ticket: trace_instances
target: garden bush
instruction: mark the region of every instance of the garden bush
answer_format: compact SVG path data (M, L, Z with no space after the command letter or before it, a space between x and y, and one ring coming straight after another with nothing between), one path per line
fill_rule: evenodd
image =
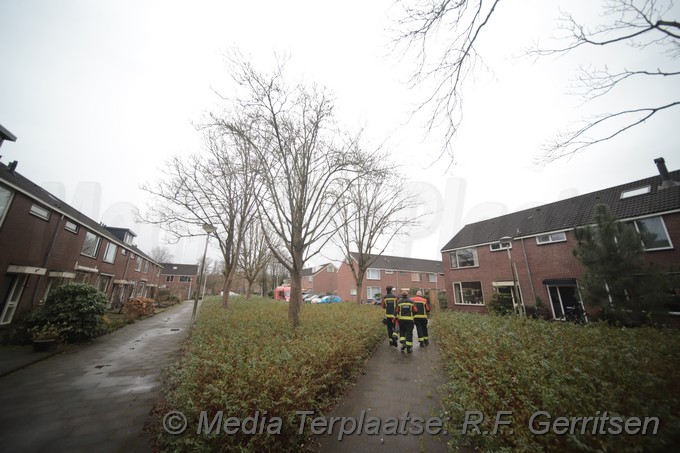
M288 321L287 304L274 303L267 299L254 297L247 301L242 298L231 299L229 309L222 309L218 300L208 300L202 305L193 334L186 347L184 356L166 376L165 401L159 415L171 410L181 411L194 429L175 436L168 435L159 426L157 439L159 448L163 451L300 451L308 441L309 429L298 435L300 419L296 411L311 410L319 415L330 407L355 376L384 334L381 311L372 306L347 303L323 305L306 304L301 307L300 325L292 330ZM210 421L218 411L224 411L224 420L231 416L243 420L256 414L269 418L280 417L282 421L281 433L276 435L258 434L197 434L201 411L206 411Z
M455 437L453 445L467 445L485 451L665 451L680 443L680 388L677 384L677 377L680 373L680 331L649 328L623 329L600 323L581 325L534 320L517 317L497 317L446 312L433 319L431 331L440 347L443 364L448 380L443 408L451 419L446 429ZM582 434L583 425L578 425L574 433L558 434L552 431L538 435L529 429L530 416L540 411L549 413L553 421L558 417L603 417L606 410L608 417L632 418L659 417L658 434L610 434L605 424L605 434L592 434L593 419ZM486 416L479 433L469 427L464 435L462 425L467 411L478 411ZM513 411L503 419L512 421L511 427L502 427L493 435L496 416L501 411ZM534 431L542 431L542 426L534 425ZM542 417L535 421L545 422L548 418Z
M107 302L104 294L91 285L79 283L70 283L54 289L50 292L45 302L34 310L28 317L28 327L41 327L49 323L63 327L63 336L66 341L71 342L89 341L106 332L106 326L103 318L107 309Z
M153 314L155 309L154 304L155 303L154 299L146 298L133 298L126 302L123 307L122 311L128 321L133 321L142 316L147 316Z

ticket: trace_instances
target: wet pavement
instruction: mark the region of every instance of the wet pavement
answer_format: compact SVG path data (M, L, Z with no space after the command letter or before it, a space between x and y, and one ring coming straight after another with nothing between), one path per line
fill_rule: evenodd
M0 451L35 452L41 451L58 452L94 451L101 452L150 452L149 439L142 431L153 406L158 399L161 386L161 372L177 359L182 342L186 337L193 304L185 302L154 316L127 326L97 339L94 343L56 355L0 377Z
M317 449L321 452L347 452L354 453L366 451L377 452L446 452L449 437L444 434L440 403L444 390L439 388L446 382L440 369L440 357L435 338L429 346L419 347L416 340L417 336L414 330L414 344L413 353L409 354L389 345L387 338L380 344L365 366L364 373L331 412L322 416L329 424L334 416L339 419L330 433L316 437ZM354 431L349 435L341 435L342 423L345 423L345 432ZM350 421L343 422L343 417L355 419L356 426Z

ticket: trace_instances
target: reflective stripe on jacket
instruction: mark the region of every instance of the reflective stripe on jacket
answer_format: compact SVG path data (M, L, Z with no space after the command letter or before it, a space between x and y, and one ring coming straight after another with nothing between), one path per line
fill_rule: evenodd
M417 314L414 315L414 318L418 319L419 318L427 318L427 312L429 312L429 307L426 300L419 296L417 296L412 299L417 309Z
M413 303L410 299L401 299L398 304L397 317L401 320L405 321L414 319L414 315L417 311L417 309Z
M396 297L392 296L393 297L386 296L383 300L382 304L384 309L385 309L385 317L388 318L394 318L396 313L396 301L397 301Z

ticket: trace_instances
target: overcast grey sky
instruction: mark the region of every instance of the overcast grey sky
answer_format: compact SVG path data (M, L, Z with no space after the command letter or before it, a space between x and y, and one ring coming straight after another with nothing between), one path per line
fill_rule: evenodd
M409 59L390 54L390 0L329 2L311 0L244 2L210 1L172 1L0 0L0 123L18 137L17 143L6 142L0 150L3 163L19 160L17 171L106 225L130 227L139 235L139 246L147 252L155 245L163 245L163 234L150 226L133 224L132 208L144 209L146 196L138 187L159 177L158 169L170 156L201 151L200 137L192 125L219 102L212 89L229 90L223 54L235 46L264 68L271 66L275 52L290 54L291 76L326 85L336 96L339 119L349 128L364 128L368 145L385 144L429 202L428 210L435 212L410 239L393 244L385 253L440 260L440 248L466 223L649 176L657 173L652 159L664 155L670 170L680 168L679 138L680 110L667 113L619 138L543 168L532 164L542 144L560 129L586 115L613 109L625 102L640 103L653 98L680 94L680 87L632 85L612 99L584 107L580 99L568 95L570 80L579 64L607 64L611 69L643 64L655 70L658 61L639 51L578 52L562 58L534 61L517 56L536 39L546 40L554 30L558 9L539 0L501 2L479 49L489 70L481 70L465 91L464 123L454 143L455 159L447 174L448 160L430 165L441 148L441 136L423 136L422 122L407 120L415 102L426 94L404 84L412 67ZM194 262L202 251L201 239L170 247L177 262ZM566 3L584 14L593 2L580 0Z

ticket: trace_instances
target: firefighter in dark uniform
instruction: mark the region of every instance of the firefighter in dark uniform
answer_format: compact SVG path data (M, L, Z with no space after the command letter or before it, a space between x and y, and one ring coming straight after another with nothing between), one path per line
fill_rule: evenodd
M427 300L422 297L422 292L418 290L415 297L411 299L416 306L417 312L414 316L414 321L417 333L419 344L422 347L429 344L428 327L427 329L428 321L428 316L430 311L430 307Z
M413 302L408 296L408 292L403 292L400 298L397 302L397 320L399 325L401 348L402 352L405 348L408 353L412 353L414 320L414 316L417 312L417 308Z
M382 308L385 310L384 321L387 327L388 338L390 341L390 345L396 347L397 345L397 334L395 331L396 312L397 302L397 297L392 293L393 287L387 285L386 290L387 294L383 298L381 304Z

